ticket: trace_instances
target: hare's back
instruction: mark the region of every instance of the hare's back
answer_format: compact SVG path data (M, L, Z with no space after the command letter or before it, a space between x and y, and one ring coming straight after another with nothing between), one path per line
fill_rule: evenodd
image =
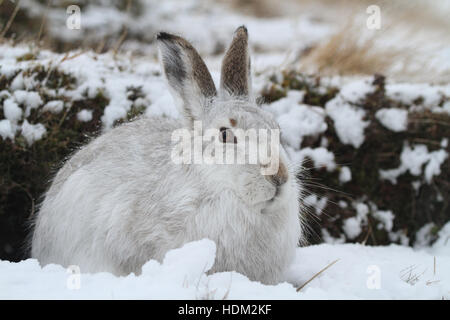
M51 189L58 190L61 185L74 173L80 169L86 170L97 177L102 180L109 177L114 178L124 179L143 176L149 170L153 172L160 170L170 162L171 146L171 138L172 132L182 125L177 120L159 117L153 117L149 118L142 118L119 126L107 132L96 138L73 154L59 171L55 177Z

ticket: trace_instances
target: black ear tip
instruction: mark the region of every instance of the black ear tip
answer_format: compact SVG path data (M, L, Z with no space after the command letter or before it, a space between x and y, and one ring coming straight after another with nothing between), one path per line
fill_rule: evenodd
M156 39L158 40L162 40L160 41L167 40L171 40L175 38L176 36L173 35L166 32L159 32L158 34L157 32Z
M236 32L242 31L246 34L248 34L248 31L245 25L243 25L239 26L236 30Z

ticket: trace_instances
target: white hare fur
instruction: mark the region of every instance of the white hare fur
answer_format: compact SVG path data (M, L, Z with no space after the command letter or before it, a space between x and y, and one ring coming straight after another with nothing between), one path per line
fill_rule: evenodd
M181 119L156 118L143 118L117 127L101 135L75 153L57 173L34 222L31 255L43 264L56 263L64 266L78 265L82 272L111 272L117 275L139 274L143 264L152 259L162 261L167 251L191 241L208 238L217 244L217 253L212 272L234 270L262 283L273 284L283 280L283 274L293 258L302 233L299 215L299 184L283 152L279 163L289 169L272 176L263 176L257 164L214 165L200 164L175 164L171 159L173 144L171 137L173 131L186 126L191 127L193 120L199 120L208 128L232 127L229 122L232 118L236 128L277 129L278 125L272 116L256 105L251 97L250 69L246 27L240 27L236 31L223 63L221 87L217 93L208 70L195 50L185 39L165 33L159 33L158 40L164 73L173 94L182 102Z

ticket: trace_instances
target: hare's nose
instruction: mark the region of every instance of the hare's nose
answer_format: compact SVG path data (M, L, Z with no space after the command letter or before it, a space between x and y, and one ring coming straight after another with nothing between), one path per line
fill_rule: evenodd
M280 162L277 174L268 176L269 181L273 183L274 185L278 187L286 183L288 179L288 173L286 168L284 164Z

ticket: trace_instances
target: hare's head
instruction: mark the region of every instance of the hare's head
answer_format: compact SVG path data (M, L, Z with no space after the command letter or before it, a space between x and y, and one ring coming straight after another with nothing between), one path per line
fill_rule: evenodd
M194 132L199 123L203 133L216 131L215 145L222 144L226 153L232 150L244 152L245 160L238 160L237 151L231 162L224 160L225 165L214 162L211 166L202 166L203 170L209 171L212 180L222 187L231 188L250 205L259 205L263 208L276 202L277 196L282 194L286 183L291 180L283 150L279 143L279 127L272 115L257 105L251 90L251 72L247 29L242 25L236 31L222 63L220 87L218 91L204 62L192 45L181 37L161 32L157 37L164 73L172 93L181 107L181 114L188 128ZM207 148L204 144L201 149L204 153Z

